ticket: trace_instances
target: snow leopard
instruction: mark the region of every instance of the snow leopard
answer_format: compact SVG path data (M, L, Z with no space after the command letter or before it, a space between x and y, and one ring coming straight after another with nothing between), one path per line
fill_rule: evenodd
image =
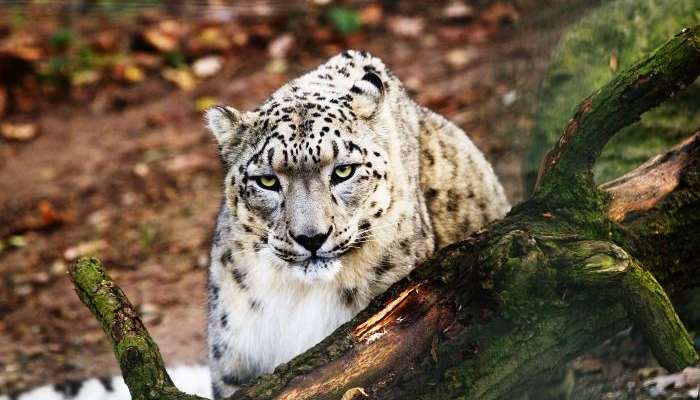
M216 140L224 171L223 199L214 229L208 278L208 349L214 398L230 396L239 386L306 351L367 306L371 299L405 276L440 247L465 238L489 222L504 216L510 208L502 187L490 164L461 128L432 111L413 102L400 80L379 59L364 51L347 50L280 88L252 111L240 111L230 106L217 106L206 111L206 124Z
M284 85L253 111L243 112L224 105L206 111L206 124L217 142L225 174L223 199L214 230L208 279L208 369L202 366L181 366L167 369L177 387L186 392L218 399L232 394L236 388L310 348L369 304L370 300L409 273L438 248L467 237L491 221L503 217L510 207L491 165L461 129L439 115L413 102L400 81L380 60L366 52L350 50L336 56L314 70ZM120 375L43 386L24 393L0 396L0 400L84 399L123 400L131 397Z

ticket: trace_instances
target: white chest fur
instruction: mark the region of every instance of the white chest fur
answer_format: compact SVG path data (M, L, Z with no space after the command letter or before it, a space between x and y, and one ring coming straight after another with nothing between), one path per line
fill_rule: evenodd
M259 256L255 265L247 268L245 280L246 289L242 290L239 283L223 274L221 284L219 309L221 313L226 315L226 326L218 329L218 342L224 349L227 356L233 355L231 362L235 365L234 369L256 374L271 372L279 364L287 361L319 342L339 326L351 318L356 312L346 305L342 298L342 288L335 281L325 282L304 282L296 278L288 271L274 266L275 261L271 258Z

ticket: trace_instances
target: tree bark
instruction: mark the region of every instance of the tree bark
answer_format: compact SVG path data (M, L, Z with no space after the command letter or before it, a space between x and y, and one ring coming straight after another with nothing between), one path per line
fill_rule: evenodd
M696 79L700 71L700 26L681 32L646 59L629 68L584 101L543 163L534 195L498 221L464 241L445 248L373 302L369 307L312 349L239 390L231 399L347 399L363 390L373 399L493 399L515 396L529 380L552 369L595 346L632 323L640 329L660 363L672 372L698 361L698 356L666 293L700 285L700 275L695 272L700 245L700 133L621 178L597 188L593 182L591 169L606 142L619 130ZM93 258L81 260L69 271L82 301L89 306L114 344L115 353L134 399L199 399L176 391L165 372L161 357L130 303Z

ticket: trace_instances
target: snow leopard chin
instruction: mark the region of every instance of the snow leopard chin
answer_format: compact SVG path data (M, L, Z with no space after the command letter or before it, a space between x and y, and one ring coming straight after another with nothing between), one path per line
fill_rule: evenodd
M310 284L318 282L330 282L336 277L342 266L342 262L336 258L328 259L316 258L312 258L302 262L290 264L288 266L292 272L292 275L297 279L305 283Z

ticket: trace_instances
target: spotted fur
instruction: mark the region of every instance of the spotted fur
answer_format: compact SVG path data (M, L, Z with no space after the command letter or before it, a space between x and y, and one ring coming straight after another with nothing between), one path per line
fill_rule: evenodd
M303 76L286 84L252 112L240 112L231 107L215 107L207 112L207 125L217 139L225 171L224 198L216 225L209 277L209 355L215 397L228 396L240 385L286 361L314 345L434 252L434 248L456 241L506 213L509 206L494 171L463 131L445 119L413 102L392 72L379 59L364 52L346 51ZM336 169L348 166L353 170L349 178L339 178Z

